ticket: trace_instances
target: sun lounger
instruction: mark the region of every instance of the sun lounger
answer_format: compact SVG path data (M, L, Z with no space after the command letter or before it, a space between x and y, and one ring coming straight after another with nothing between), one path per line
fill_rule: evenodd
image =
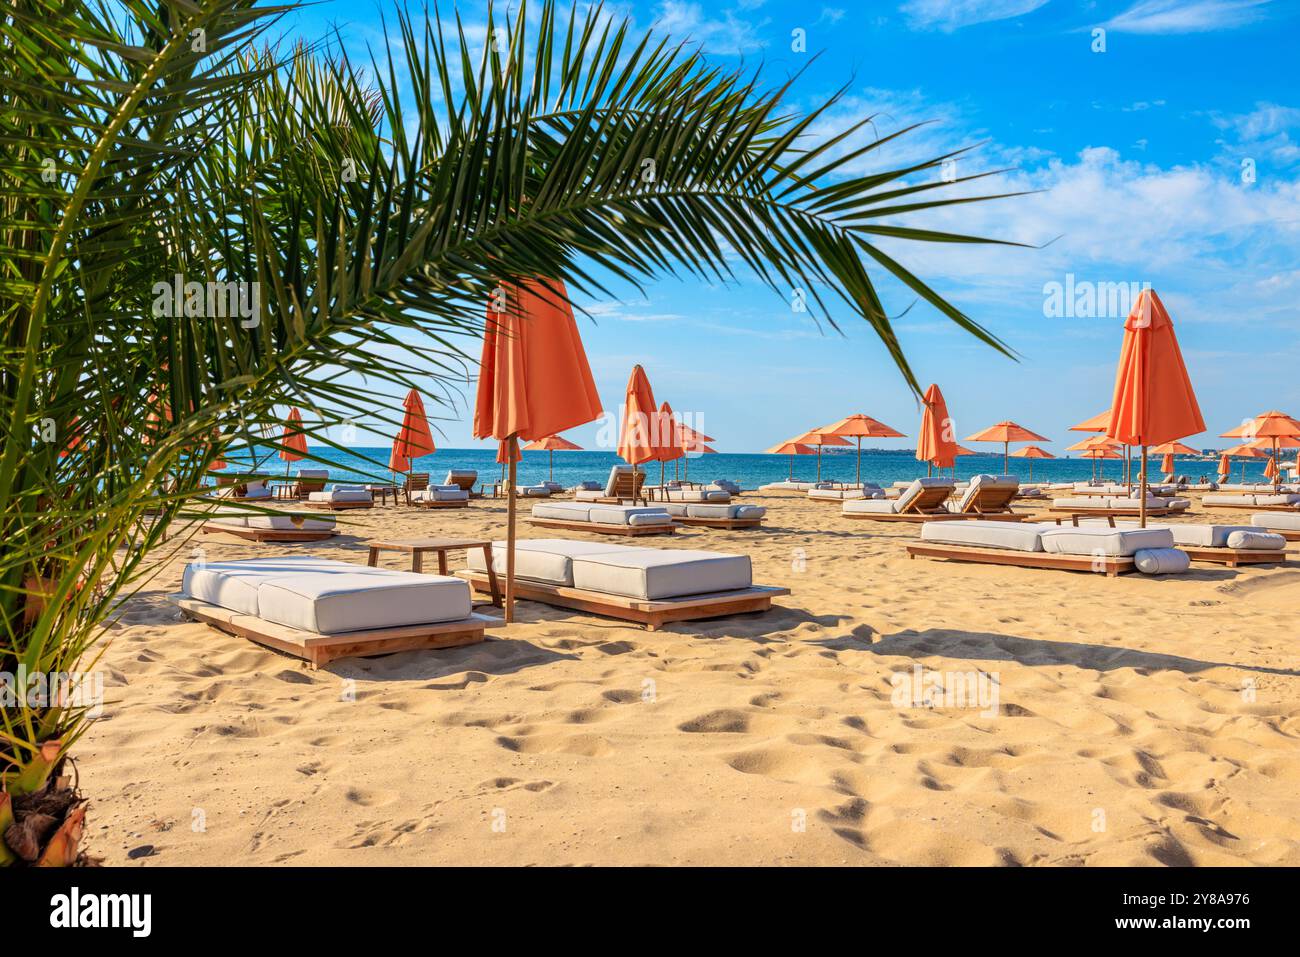
M305 659L315 668L335 659L468 644L482 640L484 628L491 620L472 612L470 588L458 578L372 568L333 560L298 556L225 562L194 562L186 567L181 592L170 597L186 615L216 628Z
M246 540L258 542L303 543L324 540L336 534L335 519L331 516L322 517L287 513L265 514L233 510L215 512L201 527L202 532L229 534Z
M715 479L712 483L712 487L723 490L734 496L742 494L742 487L736 482L726 479Z
M780 481L766 484L759 487L757 491L806 491L814 487L815 483L798 481Z
M466 469L453 469L448 471L442 486L455 486L465 491L472 497L481 497L481 493L475 493L474 488L478 478L478 471Z
M1206 508L1243 508L1292 512L1300 510L1300 494L1286 493L1274 493L1270 491L1266 493L1229 494L1208 494L1203 496L1202 503Z
M552 493L551 488L544 484L538 484L529 486L516 486L515 491L517 496L529 498L549 498Z
M237 500L258 501L272 500L274 493L264 479L256 479L221 487L216 493L218 497L225 497Z
M1169 530L1176 546L1194 560L1224 564L1233 567L1243 564L1280 563L1286 561L1284 536L1254 526L1193 523L1148 525L1148 528L1161 528ZM1108 526L1123 529L1139 528L1134 522L1115 522L1111 519ZM1080 527L1087 527L1102 520L1095 520Z
M1141 511L1141 500L1123 497L1073 497L1069 498L1054 499L1048 510L1052 512L1101 517L1114 516L1139 516ZM1185 513L1190 505L1190 500L1182 498L1157 498L1153 496L1147 498L1147 515L1158 517Z
M865 483L860 487L849 486L845 487L839 487L828 484L819 485L808 490L808 499L815 501L821 501L840 502L865 499L872 500L885 498L885 491L874 483Z
M615 465L611 469L606 485L602 488L594 490L582 487L575 491L575 500L582 502L609 504L619 504L626 501L632 502L645 501L645 497L642 491L645 475L641 470L629 465Z
M556 502L534 504L529 522L534 526L551 528L586 531L612 535L637 536L674 533L677 527L671 515L661 506L634 506L614 505L589 502Z
M1020 485L1018 477L1011 475L1001 475L981 474L973 477L969 485L950 509L961 515L976 515L980 517L1006 516L1014 514L1009 505L1020 493Z
M409 501L412 506L426 508L467 508L470 503L471 493L460 486L452 484L431 485L423 489L412 491L409 496Z
M325 469L300 469L290 493L292 497L300 499L314 492L324 491L329 477L329 471Z
M957 511L957 504L950 508L947 504L947 499L955 489L955 483L949 480L928 478L915 480L897 499L862 499L845 501L841 509L843 517L862 520L904 522L915 522L985 518L998 521L1017 522L1024 520L1025 516L1007 511L984 515L980 513ZM965 495L976 496L981 494L978 487L975 492L968 491Z
M1276 512L1263 512L1251 515L1251 526L1258 529L1276 533L1281 535L1288 541L1300 541L1300 512L1291 514Z
M670 502L665 505L667 511L678 524L736 530L741 529L761 527L766 508L761 506L731 503L678 503Z
M652 631L667 623L767 611L773 598L790 593L788 589L754 585L748 556L682 549L657 549L558 539L517 541L515 560L515 594L520 598L640 623ZM490 589L485 557L477 552L467 554L469 569L458 573L481 592ZM505 575L506 547L503 542L494 544L492 558L498 576Z
M373 507L373 493L365 486L339 485L330 490L309 493L304 504L308 507L329 510L367 509Z
M1103 526L1064 527L1046 523L1014 524L980 521L964 522L928 522L922 525L920 541L907 544L909 558L927 557L969 562L1103 573L1110 577L1138 570L1153 574L1169 573L1186 569L1189 558L1175 549L1172 534L1166 529L1114 529Z

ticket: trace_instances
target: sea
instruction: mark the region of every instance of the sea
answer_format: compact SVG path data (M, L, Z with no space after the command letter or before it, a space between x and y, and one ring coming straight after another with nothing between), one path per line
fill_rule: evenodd
M384 447L338 449L313 445L311 454L327 462L328 466L306 460L286 464L275 457L275 451L257 457L255 464L247 453L227 456L227 471L256 471L273 475L294 474L299 467L329 467L331 483L378 483L393 478L386 466L390 449ZM665 476L700 482L728 479L747 489L790 478L792 457L763 454L718 453L694 455L665 465ZM519 483L527 485L552 480L568 487L585 480L605 481L611 467L623 461L611 451L570 451L553 453L524 451L518 466ZM429 472L434 483L441 482L449 469L474 469L480 482L497 481L504 473L494 448L444 449L415 460L412 471ZM1123 480L1123 461L1099 460L1061 458L1032 460L1032 481L1085 481L1095 476L1112 481ZM928 475L926 464L915 459L911 450L862 450L861 478L884 485ZM821 480L849 482L855 479L856 453L824 452L819 463ZM1002 474L1003 458L1001 452L958 457L954 474L961 479L982 473ZM1218 460L1190 457L1175 458L1176 474L1185 474L1194 481L1214 478ZM820 474L817 455L793 456L793 476L796 481L815 481ZM1263 459L1245 462L1244 480L1264 482ZM1030 459L1011 459L1011 472L1026 482L1031 480ZM659 462L645 463L649 484L659 482ZM1149 478L1159 481L1160 457L1149 459ZM1232 471L1232 481L1240 480L1244 471L1239 461Z

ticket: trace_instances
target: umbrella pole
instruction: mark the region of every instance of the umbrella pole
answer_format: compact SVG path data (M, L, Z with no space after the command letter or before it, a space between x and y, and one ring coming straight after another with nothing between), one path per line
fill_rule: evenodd
M817 461L817 471L816 475L818 484L820 484L821 480L821 446L818 444Z
M554 449L549 450L549 472L548 481L553 484L553 461Z
M861 436L857 436L857 458L856 481L857 486L861 488Z
M1004 442L1004 475L1009 474L1009 442Z
M794 456L792 453L789 457L789 481L793 482L794 479L793 474L793 470Z
M1140 490L1141 497L1140 502L1140 527L1145 529L1147 514L1147 445L1142 445L1141 451Z
M516 531L516 492L517 464L515 460L517 445L517 435L512 434L507 441L507 453L509 476L509 482L507 492L507 536L506 581L504 604L504 621L508 624L513 622Z

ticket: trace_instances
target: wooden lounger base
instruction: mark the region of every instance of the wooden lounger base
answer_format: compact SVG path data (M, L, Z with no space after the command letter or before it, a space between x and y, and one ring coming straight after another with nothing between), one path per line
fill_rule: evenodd
M763 518L703 518L678 516L673 519L676 524L730 530L736 530L762 527Z
M1288 541L1300 541L1300 529L1288 529L1268 528L1260 525L1257 530L1281 535Z
M1140 517L1141 512L1138 508L1126 509L1086 509L1049 507L1047 511L1068 515L1103 518L1112 517ZM1185 509L1156 507L1147 509L1146 514L1148 518L1153 517L1180 516L1194 514L1191 510Z
M332 537L337 534L336 530L260 529L206 523L200 528L204 534L215 533L227 534L250 541L259 542L304 543L321 541Z
M484 628L496 620L477 614L456 621L352 632L335 635L325 635L302 631L176 594L169 597L187 617L207 624L224 632L247 639L305 660L313 670L340 658L380 655L403 651L444 648L472 644L484 640Z
M309 502L303 501L298 503L299 505L319 510L338 511L356 509L369 509L374 507L372 502Z
M933 513L863 513L852 512L842 513L843 517L856 520L921 523L929 521L968 520L976 519L994 521L1022 522L1032 517L1024 514L1005 512L984 514L978 513L953 513L949 512Z
M1100 573L1112 577L1137 570L1133 557L1088 556L1067 555L1039 552L1030 552L922 542L906 545L910 559L919 556L969 562Z
M516 579L514 583L515 597L643 624L648 631L653 631L668 623L697 620L769 611L773 598L790 594L787 588L764 586L664 600L638 599L572 588ZM485 572L464 570L456 573L480 592L490 592L491 585Z
M1262 505L1242 504L1202 503L1205 509L1246 509L1259 512L1286 512L1295 513L1300 512L1300 508L1294 505Z
M629 525L530 518L529 523L535 526L580 531L586 531L604 534L628 536L636 536L666 534L672 535L678 527L676 523L655 525Z
M1233 568L1243 564L1262 564L1287 563L1286 551L1279 550L1271 551L1229 548L1225 547L1200 547L1181 545L1180 549L1188 554L1193 560L1225 564Z
M417 501L410 503L412 507L425 508L468 508L470 504L469 499L464 500L436 501Z

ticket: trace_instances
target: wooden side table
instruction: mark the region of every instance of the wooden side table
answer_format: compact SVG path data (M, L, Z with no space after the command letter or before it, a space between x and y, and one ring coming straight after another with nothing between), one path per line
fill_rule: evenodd
M492 599L491 605L502 606L501 591L493 564L492 542L488 540L433 538L416 538L418 539L378 540L368 542L369 552L367 565L377 568L379 552L384 551L406 552L411 555L411 571L418 573L423 571L423 556L430 552L437 554L439 574L448 575L447 551L483 548Z

